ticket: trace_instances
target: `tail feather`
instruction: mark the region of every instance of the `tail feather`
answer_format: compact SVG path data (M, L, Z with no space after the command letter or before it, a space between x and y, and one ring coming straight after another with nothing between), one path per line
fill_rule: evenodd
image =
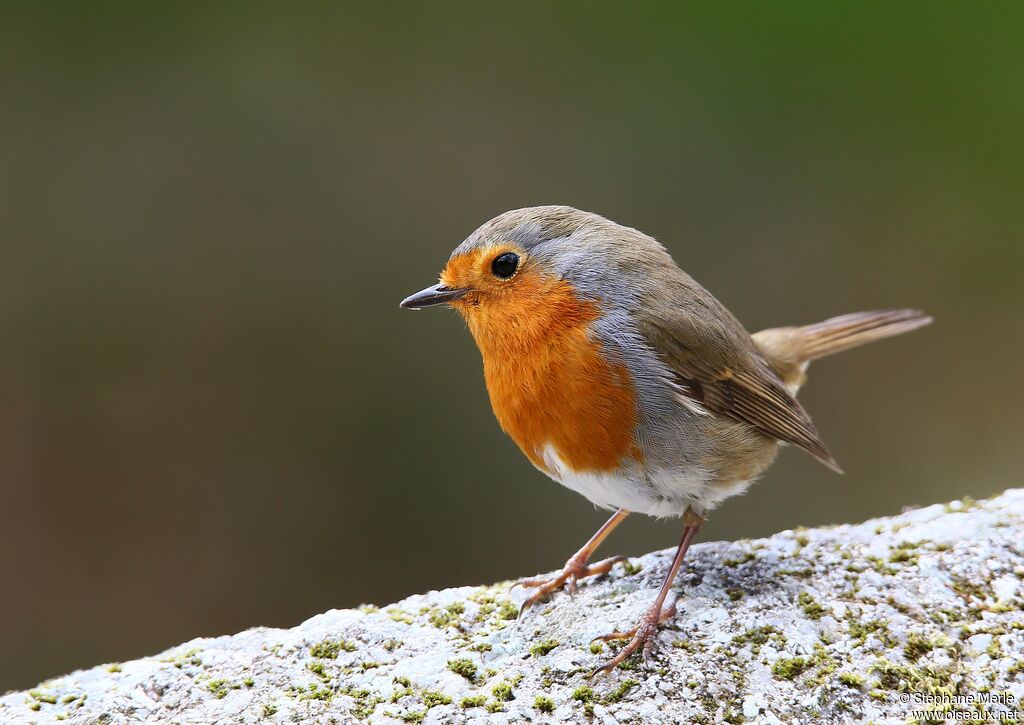
M811 361L870 342L905 333L927 325L933 321L931 317L920 311L912 309L896 309L853 313L832 318L814 324L798 327L774 328L761 331L753 335L754 342L786 384L795 390L804 382L806 365Z
M832 318L819 323L796 328L794 332L795 352L799 360L808 361L820 358L870 342L912 331L932 322L932 318L917 310L911 309L899 309L854 313Z

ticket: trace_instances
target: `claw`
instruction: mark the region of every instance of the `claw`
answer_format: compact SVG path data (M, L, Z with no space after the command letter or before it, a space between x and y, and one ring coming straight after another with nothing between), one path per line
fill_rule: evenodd
M541 601L560 588L564 588L570 595L575 595L578 591L578 582L584 578L607 574L615 564L626 559L626 556L613 556L593 564L577 560L575 556L567 562L560 573L549 579L539 577L520 580L512 585L509 591L517 586L537 589L523 603L520 609L519 617L535 604Z
M621 650L606 664L591 673L590 677L609 673L640 649L643 660L647 663L652 662L655 646L655 639L659 624L674 616L677 611L676 606L677 596L670 603L658 610L651 608L643 616L638 626L628 631L622 632L618 631L596 637L591 642L601 641L606 642L628 639L629 643Z

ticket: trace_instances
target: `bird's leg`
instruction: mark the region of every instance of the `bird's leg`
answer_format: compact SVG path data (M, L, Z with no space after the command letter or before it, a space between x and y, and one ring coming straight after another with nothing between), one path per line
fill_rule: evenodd
M566 562L561 573L549 579L541 578L520 579L514 586L537 588L524 602L520 611L520 615L532 606L563 586L573 595L577 589L577 582L582 578L607 573L615 563L624 560L625 556L616 556L605 559L594 564L589 563L590 557L603 541L630 512L620 507L611 517L589 540L585 545Z
M655 601L642 617L638 626L626 632L615 632L595 638L595 641L608 641L626 639L631 640L613 659L594 673L608 673L642 647L642 653L645 661L649 661L654 647L655 637L659 623L674 615L676 610L674 599L666 608L665 603L681 564L692 541L704 520L689 508L684 515L684 529L683 536L664 582Z

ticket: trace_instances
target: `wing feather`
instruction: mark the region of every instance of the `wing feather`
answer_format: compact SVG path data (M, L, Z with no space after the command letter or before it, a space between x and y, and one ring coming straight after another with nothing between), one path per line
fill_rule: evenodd
M676 384L698 404L713 413L746 423L765 435L801 447L833 470L842 471L821 439L810 417L758 351L748 333L722 305L704 300L698 310L685 311L685 305L669 306L663 303L647 306L637 313L641 333L674 375Z

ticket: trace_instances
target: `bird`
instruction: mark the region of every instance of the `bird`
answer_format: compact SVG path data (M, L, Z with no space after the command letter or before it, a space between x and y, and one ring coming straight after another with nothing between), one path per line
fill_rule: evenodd
M455 248L436 283L399 303L406 310L446 305L461 314L481 353L487 390L496 419L537 470L614 514L554 576L525 579L518 584L533 590L523 603L521 613L563 588L574 594L581 579L607 574L622 556L590 562L595 551L630 513L682 518L683 534L658 594L635 627L595 638L628 641L598 672L610 672L638 651L649 662L660 624L676 614L675 597L668 599L686 552L711 511L727 498L743 493L771 464L782 446L795 445L838 474L841 470L796 396L811 361L869 342L915 330L933 321L916 309L892 309L846 314L809 325L772 328L751 334L723 304L679 267L662 244L638 230L568 206L539 206L508 211L484 223Z

